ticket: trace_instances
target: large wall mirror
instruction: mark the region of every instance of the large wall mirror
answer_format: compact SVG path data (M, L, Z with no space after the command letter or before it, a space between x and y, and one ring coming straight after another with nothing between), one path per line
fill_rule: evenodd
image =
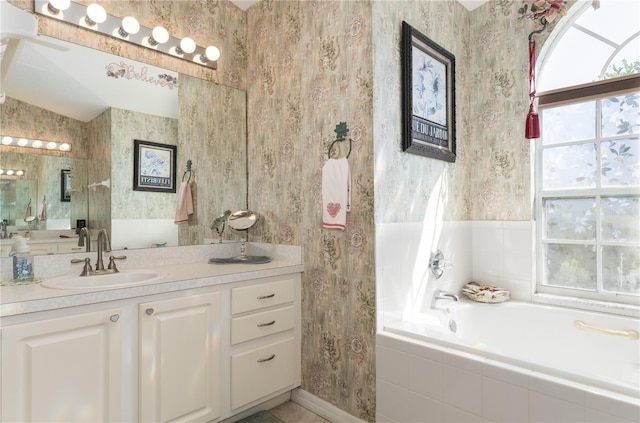
M2 47L3 87L7 98L0 107L2 136L70 143L71 151L25 148L15 145L0 145L0 164L2 169L22 168L24 176L1 176L0 219L6 219L11 232L29 229L41 239L47 231L73 230L84 221L91 230L108 229L114 249L202 244L214 236L210 225L225 210L247 208L246 92L48 37L39 36L31 40L12 40ZM134 191L133 186L134 140L140 140L177 146L177 185L191 176L195 212L188 225L174 224L177 193ZM66 170L69 202L61 197ZM190 159L192 172L184 176ZM45 204L47 216L38 216ZM31 213L36 219L26 219Z

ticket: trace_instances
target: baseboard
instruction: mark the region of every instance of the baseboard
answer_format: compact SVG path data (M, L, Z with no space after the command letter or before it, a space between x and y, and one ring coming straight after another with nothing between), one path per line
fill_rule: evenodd
M333 423L366 423L366 421L360 419L340 409L326 401L300 388L297 388L291 392L291 400L325 419Z

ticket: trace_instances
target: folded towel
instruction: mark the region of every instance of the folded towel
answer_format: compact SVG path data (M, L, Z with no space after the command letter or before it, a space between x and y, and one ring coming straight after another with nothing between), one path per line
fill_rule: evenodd
M323 167L322 174L322 203L323 211L322 224L324 228L331 228L344 230L346 227L346 213L350 211L351 203L351 190L350 171L348 162L345 157L340 159L329 159Z
M179 188L178 193L178 198L174 223L178 225L188 223L189 215L193 214L193 202L192 198L191 189L189 182L182 182Z

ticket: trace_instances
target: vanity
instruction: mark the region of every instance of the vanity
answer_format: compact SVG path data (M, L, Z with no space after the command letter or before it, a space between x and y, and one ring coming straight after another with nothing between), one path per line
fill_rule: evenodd
M159 276L150 282L141 282L114 289L51 289L37 284L0 287L2 328L2 421L222 421L298 387L301 377L301 293L302 251L301 247L248 244L248 251L271 256L273 261L263 264L208 264L208 258L229 256L238 250L237 243L122 251L128 258L117 264L123 274L132 269L151 269ZM68 261L72 258L94 257L95 253L35 257L36 276L45 278L62 274L73 275L81 269ZM8 259L1 259L3 280Z

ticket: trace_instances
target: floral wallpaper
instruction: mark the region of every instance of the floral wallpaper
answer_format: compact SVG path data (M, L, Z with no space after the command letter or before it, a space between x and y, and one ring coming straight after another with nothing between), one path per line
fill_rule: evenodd
M373 140L372 3L368 1L263 1L248 10L248 26L249 64L247 73L249 118L249 206L263 217L249 235L253 241L304 245L304 259L302 319L302 388L361 419L373 422L375 415L375 304L373 178ZM327 159L328 147L336 137L335 126L341 122L347 123L353 144L349 160L352 184L352 208L347 218L347 229L343 231L321 228L322 167ZM338 156L343 157L348 151L348 144L339 146Z

